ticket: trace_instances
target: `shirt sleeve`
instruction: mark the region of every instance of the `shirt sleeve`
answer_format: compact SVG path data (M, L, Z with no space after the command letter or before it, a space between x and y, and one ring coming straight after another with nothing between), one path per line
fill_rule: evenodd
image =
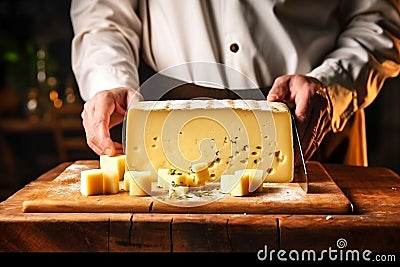
M72 0L71 4L70 13L74 34L72 41L71 55L72 69L75 75L81 96L85 101L91 98L99 91L118 87L125 87L138 88L139 84L138 71L141 28L141 22L136 12L138 4L137 1L131 0L105 1L97 0Z
M317 78L325 84L332 104L332 128L334 132L341 131L352 114L358 110L366 107L375 99L387 78L396 77L400 71L400 6L398 1L365 0L357 1L343 1L338 14L342 21L342 31L338 38L335 49L328 54L321 65L314 69L308 74Z

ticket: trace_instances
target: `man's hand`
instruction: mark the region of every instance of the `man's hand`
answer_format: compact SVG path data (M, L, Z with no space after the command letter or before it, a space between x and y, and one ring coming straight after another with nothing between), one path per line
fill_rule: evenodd
M124 88L117 88L109 90L101 91L84 104L84 108L81 114L83 125L85 130L87 143L92 150L99 155L106 154L110 156L123 153L123 149L122 144L112 141L110 135L110 129L119 124L123 121L127 110L131 102L135 102L143 100L142 95L134 89Z
M304 158L307 161L317 149L325 135L331 130L331 111L330 102L323 84L315 78L303 75L284 75L277 78L267 96L267 101L281 101L287 103L289 107L294 107L294 115L299 135L300 142ZM301 158L299 154L295 152L295 166L301 165ZM295 140L295 145L297 144Z

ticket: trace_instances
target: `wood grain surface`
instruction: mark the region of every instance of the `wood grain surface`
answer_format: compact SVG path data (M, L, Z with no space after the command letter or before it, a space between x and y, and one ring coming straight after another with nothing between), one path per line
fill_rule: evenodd
M130 196L128 192L121 189L118 194L108 195L84 196L80 194L80 172L85 169L98 168L98 162L94 160L74 162L52 181L39 181L30 185L30 192L36 192L23 202L22 211L26 213L44 212L53 213L105 213L109 212L114 213L225 213L236 214L240 213L265 214L279 213L290 214L348 214L352 212L352 207L351 203L332 179L319 162L311 162L307 163L308 181L308 190L306 194L298 183L283 183L265 184L262 192L255 193L248 196L236 197L219 193L218 187L212 187L207 191L202 188L200 192L193 191L194 197L186 198L170 198L167 191L164 195L158 193L151 196ZM200 193L201 197L195 197ZM122 180L120 185L122 189Z
M299 251L303 249L321 251L330 248L336 249L338 240L344 240L348 243L346 249L371 250L376 254L389 255L400 250L400 176L386 167L362 167L333 164L324 164L322 170L327 172L351 203L354 211L350 214L317 214L313 211L308 214L269 213L265 214L235 213L169 213L147 212L112 213L94 212L90 213L68 212L22 212L23 201L34 199L48 189L49 183L67 171L68 167L82 164L88 167L98 167L98 161L65 162L49 170L4 201L0 203L0 252L169 252L227 252L247 252L254 258L258 250L268 245L269 250L283 249L287 251L295 249ZM324 177L317 177L313 174L319 163L307 162L310 180L309 194L322 194Z

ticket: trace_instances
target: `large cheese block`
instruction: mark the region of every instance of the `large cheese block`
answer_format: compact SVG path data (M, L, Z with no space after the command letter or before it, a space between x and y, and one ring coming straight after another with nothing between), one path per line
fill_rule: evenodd
M125 123L124 145L127 170L152 171L153 181L157 181L157 174L159 169L173 169L193 176L193 167L206 164L210 178L208 182L217 180L224 174L234 174L237 170L253 169L262 170L263 176L262 182L292 182L294 170L293 140L290 112L285 104L277 102L269 102L265 100L239 100L194 99L188 100L143 101L132 104L128 110Z

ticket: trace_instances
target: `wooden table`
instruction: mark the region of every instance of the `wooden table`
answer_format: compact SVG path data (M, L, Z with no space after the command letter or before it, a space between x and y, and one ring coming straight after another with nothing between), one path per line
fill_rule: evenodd
M338 249L338 241L348 242L343 249L370 250L376 253L396 253L400 251L400 176L389 169L381 167L362 167L325 164L324 168L351 203L353 209L350 214L286 214L206 213L161 213L157 212L127 213L94 212L78 213L70 212L58 213L22 212L22 202L38 193L38 184L56 179L72 162L65 162L45 173L9 198L0 204L0 251L78 252L235 252L246 252L254 255L266 246L271 250L310 250L321 251L329 248Z

